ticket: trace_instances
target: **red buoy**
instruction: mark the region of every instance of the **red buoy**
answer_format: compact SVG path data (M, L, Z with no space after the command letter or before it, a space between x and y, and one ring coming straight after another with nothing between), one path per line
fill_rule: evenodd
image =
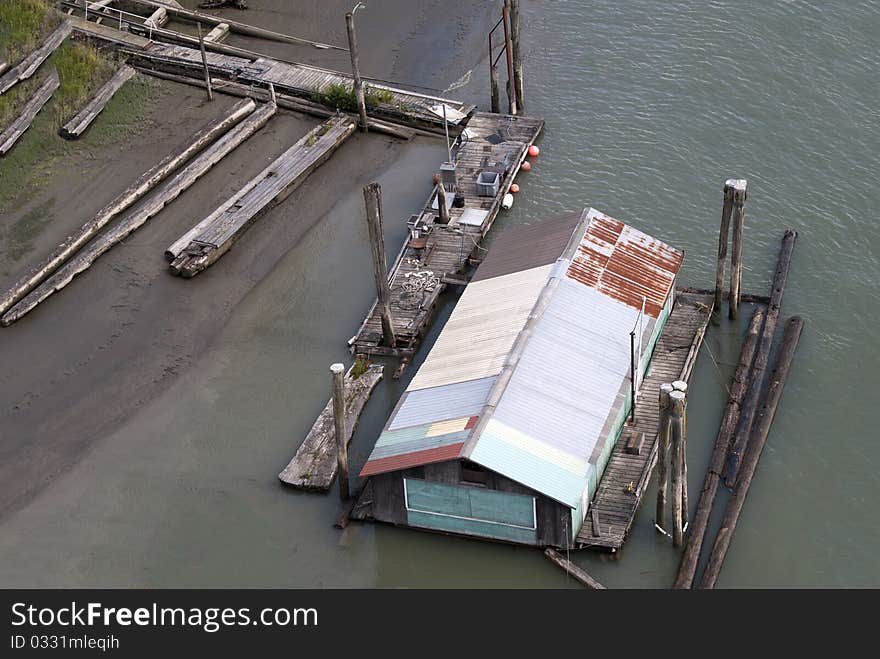
M513 193L518 193L520 189L518 185L519 184L513 183L510 187L510 192Z
M531 157L537 157L540 153L540 149L535 145L530 145L528 149L528 155Z
M526 172L530 171L531 167L531 163L527 161L524 161L521 166L522 171L526 171Z

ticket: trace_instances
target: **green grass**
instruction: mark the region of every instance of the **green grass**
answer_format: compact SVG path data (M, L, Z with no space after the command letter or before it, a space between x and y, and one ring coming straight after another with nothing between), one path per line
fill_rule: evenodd
M359 357L355 361L351 369L351 375L350 373L352 379L357 379L367 371L368 367L368 363L366 359Z
M46 0L0 0L0 61L5 61L12 65L16 64L21 58L32 50L60 23L61 15L52 9Z
M97 49L89 45L73 42L66 42L60 46L50 58L50 62L58 72L61 84L53 97L53 106L57 127L61 126L72 118L91 98L98 89L113 75L115 68L114 64L101 55Z
M337 109L352 112L357 111L357 101L353 86L342 83L333 83L320 90L315 91L312 96L312 100L323 105ZM364 85L365 103L367 107L376 107L382 105L391 105L394 100L393 93L387 89L373 87L369 85Z

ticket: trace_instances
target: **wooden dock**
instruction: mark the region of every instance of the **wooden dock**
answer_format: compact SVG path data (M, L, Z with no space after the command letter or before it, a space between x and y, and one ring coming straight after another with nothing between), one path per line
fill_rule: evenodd
M12 122L10 126L0 134L0 156L5 156L12 148L32 123L35 117L50 99L60 84L58 73L53 68L41 86L37 90L25 106L20 116Z
M210 76L267 89L271 83L278 92L312 101L314 95L331 85L340 84L352 87L351 75L308 65L281 61L263 57L252 60L244 57L209 51L206 56ZM446 104L448 121L453 132L474 109L473 105L405 90L385 84L369 83L370 87L390 92L390 101L368 109L369 116L419 128L443 132L443 105ZM157 42L153 42L142 49L127 51L133 63L139 66L196 78L204 78L204 71L200 51L196 48Z
M290 462L278 476L283 483L297 488L318 491L328 491L337 473L337 451L332 398L324 408ZM384 367L380 365L371 365L358 378L351 378L351 368L345 378L345 393L346 445L350 441L360 415L373 390L383 376Z
M411 232L391 268L389 275L392 314L396 346L382 346L382 324L375 302L349 345L355 354L396 356L407 359L414 354L426 330L438 297L448 283L467 283L462 274L481 241L490 230L501 207L501 202L517 174L530 146L540 134L544 123L542 119L477 112L468 120L466 129L456 142L454 158L458 192L464 195L464 206L449 208L450 221L446 225L438 223L437 189L432 192L423 208L410 220ZM476 179L479 172L495 166L502 174L498 192L492 197L478 196ZM456 190L446 192L449 201L454 197Z
M210 215L166 249L166 258L171 261L170 268L172 273L189 278L194 276L218 260L266 209L285 198L331 155L355 131L356 125L346 116L334 116L308 133Z
M642 383L637 401L635 429L625 428L615 447L597 491L590 505L586 519L576 539L578 548L593 548L615 551L623 546L649 481L657 459L657 439L659 427L659 411L658 398L660 385L678 380L689 381L709 321L714 300L712 294L686 293L678 290L676 302L655 349L649 372ZM643 442L638 455L626 451L632 432L643 433Z

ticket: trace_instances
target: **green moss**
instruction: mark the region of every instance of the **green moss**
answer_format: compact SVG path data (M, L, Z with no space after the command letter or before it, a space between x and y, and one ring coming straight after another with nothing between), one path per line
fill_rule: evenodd
M27 54L39 45L49 33L57 27L61 20L61 16L57 11L52 11L49 3L45 0L1 0L0 5L0 61L5 61L11 65L15 64Z
M350 374L352 379L357 379L367 371L368 367L368 363L366 359L362 357L358 357L355 361L351 369L351 373Z

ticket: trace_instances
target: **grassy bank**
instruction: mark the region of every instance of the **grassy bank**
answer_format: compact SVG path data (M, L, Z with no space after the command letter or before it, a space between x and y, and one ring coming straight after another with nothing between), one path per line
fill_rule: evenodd
M54 29L61 22L61 15L52 9L46 0L1 0L0 5L0 61L7 61L11 66L15 64L38 45L42 39Z

